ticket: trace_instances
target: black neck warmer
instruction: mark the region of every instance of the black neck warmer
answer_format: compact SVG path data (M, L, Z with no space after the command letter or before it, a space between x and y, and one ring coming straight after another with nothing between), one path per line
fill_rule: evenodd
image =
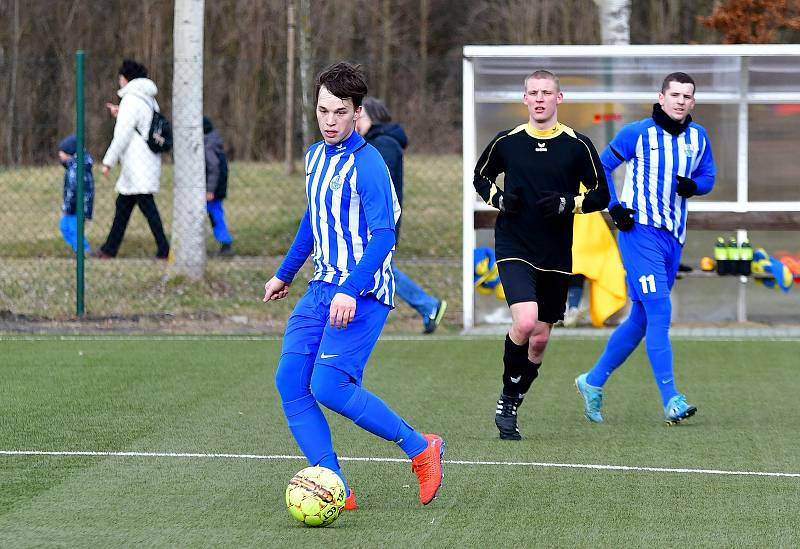
M677 136L684 132L692 120L691 115L688 115L683 122L679 122L672 119L664 112L659 104L655 103L653 106L653 110L652 117L658 126L659 126L669 133L673 135Z

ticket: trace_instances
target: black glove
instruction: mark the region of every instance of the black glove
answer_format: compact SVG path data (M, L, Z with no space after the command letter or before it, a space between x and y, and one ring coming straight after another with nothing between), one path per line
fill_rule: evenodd
M633 228L634 223L633 214L635 214L635 210L628 208L626 208L620 204L617 204L608 211L617 228L622 231L627 231Z
M565 213L571 213L575 207L574 196L567 194L563 194L553 191L545 191L542 198L537 201L537 206L544 217L547 218L555 217Z
M678 182L676 189L677 194L685 198L689 198L695 195L697 190L697 184L691 179L683 176L677 175L676 178Z
M519 201L517 196L510 192L497 191L491 200L492 206L503 212L511 214L512 213L516 213Z

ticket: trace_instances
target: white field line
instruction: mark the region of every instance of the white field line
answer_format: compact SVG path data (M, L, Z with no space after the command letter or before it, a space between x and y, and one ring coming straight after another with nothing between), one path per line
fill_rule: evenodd
M633 472L674 473L708 475L743 476L800 478L800 473L773 472L688 468L672 468L595 464L583 464L532 462L520 462L465 460L443 460L444 464L453 465L552 468L598 470ZM304 460L304 456L294 455L264 455L221 453L150 452L65 451L12 450L0 450L0 456L41 456L64 457L126 457L149 458L190 458L213 459L265 460ZM408 462L411 460L398 458L362 457L338 457L341 461L400 463Z
M282 336L270 335L155 335L148 334L138 335L113 334L87 335L0 334L0 342L9 341L76 341L80 342L107 341L282 341ZM725 342L748 341L755 339L772 342L800 342L800 336L790 334L748 333L736 333L736 329L731 329L728 335L722 334L687 333L671 333L670 338L676 340L695 340ZM419 342L442 341L502 341L504 334L454 334L450 335L381 335L379 341L400 341ZM587 333L569 333L562 331L554 334L558 339L585 340L607 339L611 332Z

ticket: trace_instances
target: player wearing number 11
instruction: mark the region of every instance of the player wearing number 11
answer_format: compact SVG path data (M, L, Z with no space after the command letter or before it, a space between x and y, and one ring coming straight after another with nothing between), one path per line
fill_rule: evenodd
M665 78L651 117L626 125L599 156L607 175L611 197L608 210L619 230L619 244L632 303L631 314L612 334L603 353L591 370L578 376L575 383L584 400L585 415L592 422L603 422L601 411L603 387L615 369L621 365L644 338L647 353L661 397L666 421L674 424L694 415L697 410L676 389L673 374L673 358L669 334L671 315L670 292L674 282L686 234L687 198L711 192L714 183L715 168L708 134L704 128L692 121L690 114L695 105L695 82L689 75L676 71ZM623 162L627 166L622 195L617 199L610 173Z

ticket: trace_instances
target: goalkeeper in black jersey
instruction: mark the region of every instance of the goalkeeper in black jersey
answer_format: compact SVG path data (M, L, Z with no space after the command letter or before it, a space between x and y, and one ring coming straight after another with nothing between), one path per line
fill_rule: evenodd
M553 324L563 318L572 259L573 215L603 210L609 203L609 191L604 172L595 148L587 137L558 122L557 109L563 98L558 78L549 71L539 70L525 78L523 101L528 108L529 122L499 133L489 144L478 161L474 176L474 187L486 203L500 210L495 225L495 243L498 271L512 315L512 326L505 340L503 387L497 406L495 420L501 439L520 440L521 436L517 427L517 410L538 373ZM498 189L495 180L502 172L504 176L503 190ZM581 183L588 191L580 194Z

